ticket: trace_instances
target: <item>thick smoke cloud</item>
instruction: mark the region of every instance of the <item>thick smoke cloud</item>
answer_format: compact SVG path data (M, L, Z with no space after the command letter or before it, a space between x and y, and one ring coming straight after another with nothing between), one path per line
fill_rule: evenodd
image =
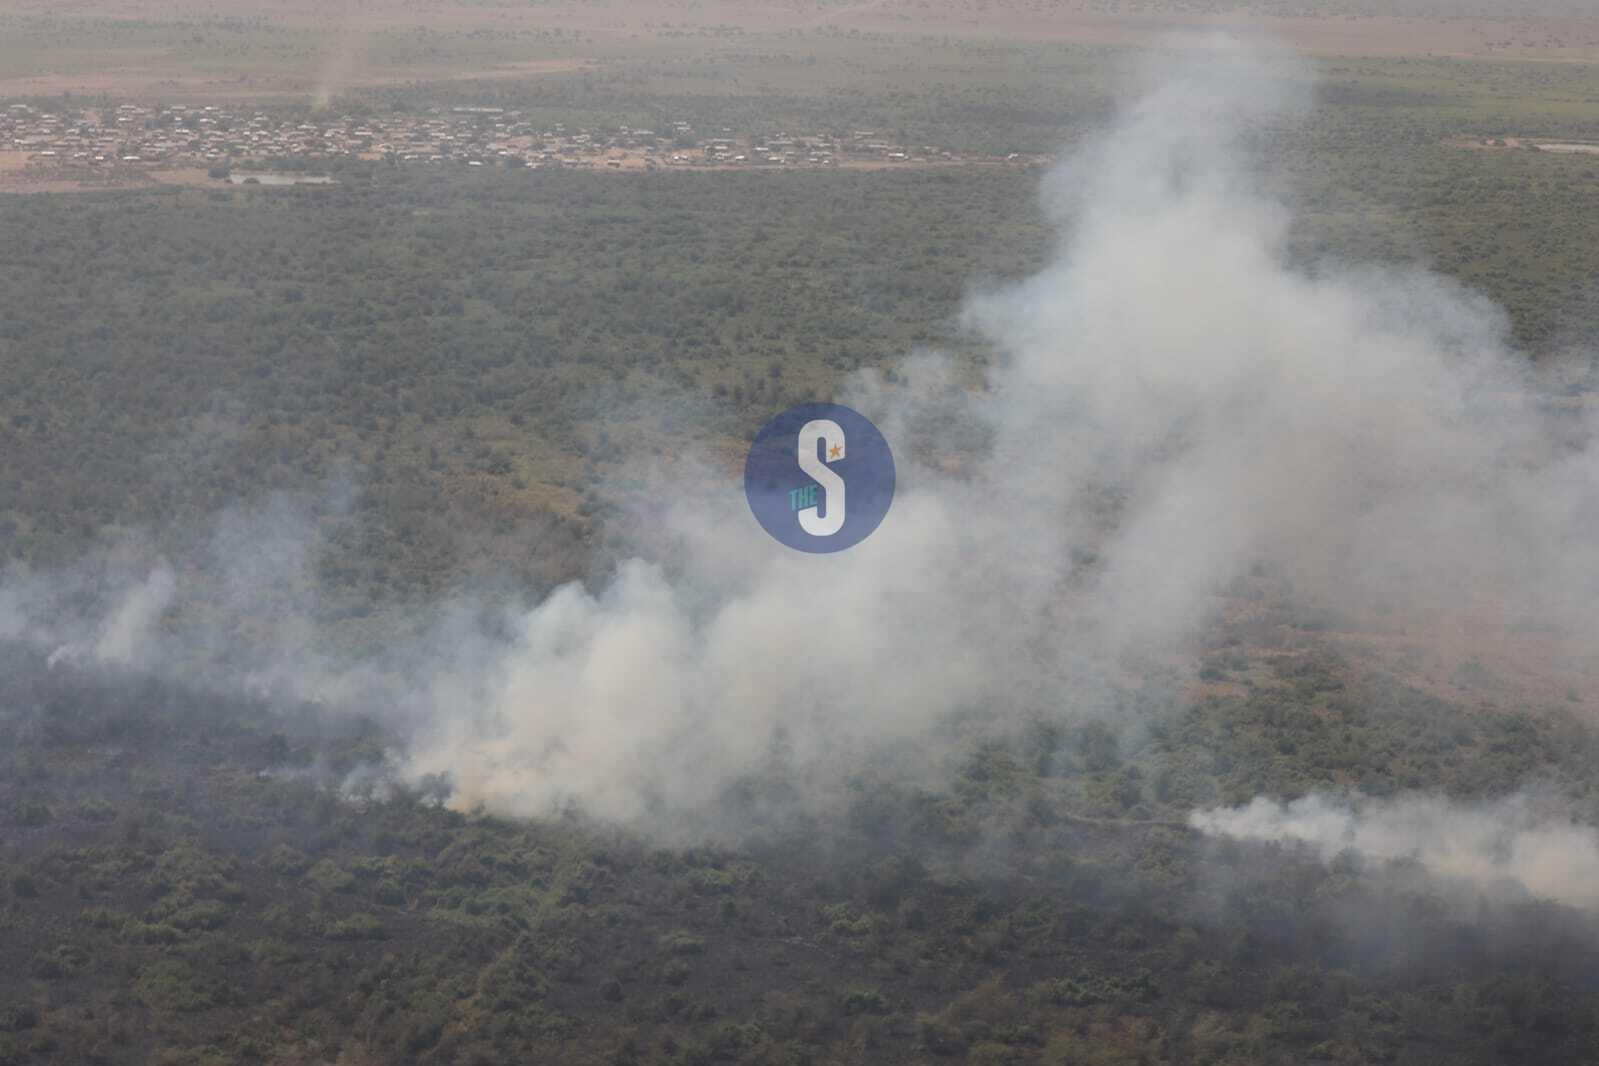
M421 741L411 757L418 769L455 772L467 799L528 813L569 795L618 817L709 802L734 776L776 759L823 783L868 750L936 753L941 722L973 708L1001 719L1107 705L1115 662L1189 637L1214 606L1213 589L1258 564L1287 576L1307 595L1361 613L1390 600L1432 616L1478 611L1486 598L1498 615L1593 633L1595 455L1541 414L1506 347L1504 316L1483 300L1431 274L1292 268L1285 209L1258 191L1244 135L1303 113L1305 77L1281 56L1225 48L1175 61L1118 124L1051 175L1044 194L1062 234L1057 258L1035 278L975 297L968 317L1003 356L982 394L952 393L948 368L932 357L913 363L905 389L863 379L845 396L901 440L952 435L991 441L987 455L957 478L911 460L904 490L880 533L844 557L799 558L762 540L735 499L707 499L668 517L687 554L676 573L637 563L601 594L569 588L521 620L517 644L475 692L439 694L439 704L473 707Z
M1004 730L1037 714L1114 713L1141 657L1185 645L1216 607L1215 589L1257 566L1287 577L1303 595L1360 615L1384 605L1426 620L1488 613L1496 624L1534 620L1593 645L1599 574L1598 472L1589 427L1545 416L1506 345L1504 316L1482 299L1432 274L1291 264L1287 209L1259 189L1258 133L1297 120L1313 102L1306 73L1278 53L1221 45L1161 57L1137 104L1047 178L1043 195L1060 236L1054 260L1033 278L973 295L966 319L999 353L983 390L960 389L955 368L934 353L909 360L900 385L862 375L839 397L872 417L896 445L903 487L883 527L859 547L834 556L802 556L772 543L751 520L737 486L709 470L678 506L648 518L672 546L663 562L631 561L604 588L566 587L525 611L452 605L389 656L353 667L329 654L288 601L244 655L212 649L252 683L335 704L381 705L409 735L402 773L451 776L460 804L535 815L568 805L668 836L708 832L728 790L749 777L783 782L802 809L825 812L853 771L875 759L903 775L937 774L940 759L973 730ZM193 655L170 634L147 634L171 583L157 583L73 640L107 661L170 663ZM267 586L308 590L309 549L244 550L237 518L222 523L218 555L279 560L267 576L241 564L230 599L244 604ZM56 632L34 602L13 595L0 627Z

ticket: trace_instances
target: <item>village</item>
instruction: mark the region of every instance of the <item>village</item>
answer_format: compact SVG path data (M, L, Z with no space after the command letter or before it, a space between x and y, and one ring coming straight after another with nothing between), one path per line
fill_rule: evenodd
M742 137L730 129L699 131L686 121L673 121L665 129L540 127L519 111L485 107L436 108L417 114L323 116L210 106L120 104L115 107L49 110L22 102L0 106L0 152L19 154L32 167L79 171L115 168L205 167L216 178L226 177L235 164L313 164L317 161L356 158L415 164L618 169L871 166L1038 162L1034 157L974 155L928 145L904 146L874 130Z

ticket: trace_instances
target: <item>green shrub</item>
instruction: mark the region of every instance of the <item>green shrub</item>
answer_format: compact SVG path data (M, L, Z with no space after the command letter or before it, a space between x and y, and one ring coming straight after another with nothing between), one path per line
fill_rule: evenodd
M151 1009L184 1012L204 1010L217 1004L221 998L219 991L181 960L165 959L153 963L142 970L135 982L134 989L140 1000Z
M319 891L325 893L340 893L352 891L357 879L330 860L322 860L314 865L305 875L304 880Z
M280 843L271 850L264 860L269 869L284 876L299 876L309 868L310 860L304 853L286 844Z
M698 955L704 952L705 944L704 940L685 931L680 930L668 934L662 937L660 941L661 947L670 954L677 955Z
M123 926L123 936L132 943L143 944L175 944L184 938L183 932L175 926L166 922L149 923L136 919L130 919Z
M879 989L874 987L852 986L844 990L840 995L839 1000L841 1008L847 1015L868 1014L880 1014L887 1013L889 1009L888 1002Z
M333 922L326 927L325 935L331 940L381 940L387 938L387 932L381 921L372 915L358 914Z

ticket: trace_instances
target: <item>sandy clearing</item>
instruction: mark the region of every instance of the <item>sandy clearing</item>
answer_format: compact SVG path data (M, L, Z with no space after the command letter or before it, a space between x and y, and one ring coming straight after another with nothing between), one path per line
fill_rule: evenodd
M207 168L191 167L148 171L148 175L155 182L160 184L181 185L195 187L224 188L228 187L226 182L210 177Z
M30 160L23 152L0 152L0 194L47 192L83 192L144 186L151 183L149 172L131 168L108 168L91 171L77 170Z

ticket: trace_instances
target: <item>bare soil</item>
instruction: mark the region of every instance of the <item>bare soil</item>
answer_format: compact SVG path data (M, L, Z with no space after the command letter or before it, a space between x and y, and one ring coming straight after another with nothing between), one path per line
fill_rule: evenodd
M115 67L93 71L0 78L0 99L64 94L89 95L105 94L115 99L156 97L169 102L213 102L291 97L303 98L314 91L316 78L292 73L244 74L234 77L217 77L183 74L157 67ZM439 81L519 78L578 71L594 67L593 59L546 59L468 69L420 68L403 72L391 70L357 75L344 84L367 86L401 84L410 81Z
M416 27L464 32L554 30L622 41L644 40L660 34L733 27L751 34L816 29L1110 45L1148 45L1176 35L1191 39L1204 34L1275 36L1304 53L1347 56L1436 56L1576 62L1599 62L1599 8L1587 17L1434 18L1324 15L1270 16L1239 13L1103 13L1086 0L1032 6L1017 0L862 0L856 3L756 0L566 0L528 5L498 4L465 5L425 0L365 0L341 4L310 0L82 0L68 5L49 0L0 0L0 14L170 20L227 17L264 18L276 25L317 28L343 34Z
M1532 149L1557 154L1580 155L1599 155L1599 143L1571 141L1553 138L1517 137L1505 137L1487 141L1471 138L1462 138L1448 142L1458 147L1476 150L1496 151L1518 149Z

